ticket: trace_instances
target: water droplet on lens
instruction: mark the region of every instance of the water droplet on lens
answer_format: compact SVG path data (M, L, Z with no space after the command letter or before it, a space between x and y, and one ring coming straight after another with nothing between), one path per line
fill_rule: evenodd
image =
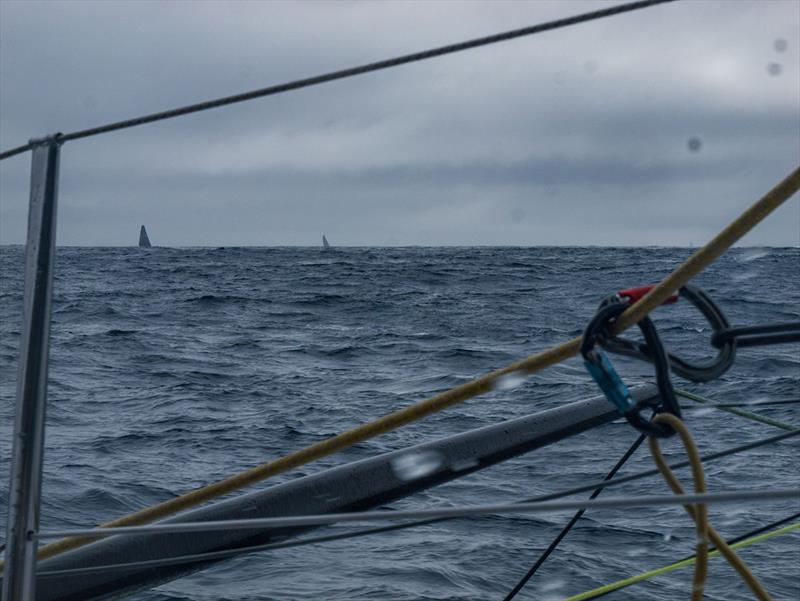
M566 585L566 581L561 579L554 579L541 583L538 588L538 593L535 597L541 601L560 601L565 597L564 588Z
M442 466L445 459L442 454L434 451L421 451L402 455L392 460L390 465L396 476L402 480L409 481L421 478L431 474Z
M566 585L566 581L562 579L553 579L548 581L541 584L539 588L542 593L553 593L562 590Z
M697 137L691 137L687 142L688 149L692 152L697 152L701 149L702 143L701 139Z
M767 256L771 253L768 250L760 248L751 248L753 249L748 249L742 252L738 260L741 262L748 262L753 261Z
M458 472L470 469L479 466L479 461L473 458L470 458L458 461L451 462L451 471Z
M782 74L782 64L773 62L768 65L767 69L769 74L775 76Z
M629 557L638 557L646 554L649 550L645 547L631 547L626 550L625 554Z
M740 282L748 280L754 278L758 274L755 272L750 271L744 272L734 274L730 277L733 281Z
M731 529L735 529L741 526L747 522L739 515L735 515L730 517L724 517L718 520L721 526L730 527Z
M492 386L494 390L509 390L520 386L526 379L526 375L522 372L510 372L512 373L504 374L495 380Z
M779 38L777 39L776 39L774 43L774 47L777 52L784 52L788 48L788 44L785 39Z
M768 403L770 400L770 398L765 396L761 396L763 397L758 397L752 400L745 401L741 404L750 405L758 405L764 403Z

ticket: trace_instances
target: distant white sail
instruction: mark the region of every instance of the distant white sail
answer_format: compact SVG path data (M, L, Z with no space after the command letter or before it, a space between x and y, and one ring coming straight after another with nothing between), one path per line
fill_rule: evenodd
M141 248L151 248L151 243L148 236L144 225L142 225L140 231L139 242L138 246Z
M327 250L331 248L331 247L325 235L323 235L322 240L323 244L323 248Z

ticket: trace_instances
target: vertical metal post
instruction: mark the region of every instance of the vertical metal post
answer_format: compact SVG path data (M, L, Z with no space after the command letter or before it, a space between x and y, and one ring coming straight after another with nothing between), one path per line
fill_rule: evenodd
M57 135L33 141L28 228L27 238L22 330L21 334L9 499L8 519L2 592L4 601L33 601L35 593L35 577L37 542L30 535L38 531L44 442L49 342L56 229L56 214L60 143Z

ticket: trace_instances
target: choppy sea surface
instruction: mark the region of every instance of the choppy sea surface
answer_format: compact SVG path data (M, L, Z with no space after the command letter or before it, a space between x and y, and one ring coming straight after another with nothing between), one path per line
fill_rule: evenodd
M317 248L58 248L57 257L42 516L42 528L91 526L160 501L315 442L580 334L601 298L618 289L657 281L689 255L688 248L480 248L339 248L327 253ZM571 512L553 514L476 517L371 537L242 556L132 597L140 601L373 600L501 600L571 516ZM517 598L555 600L678 560L694 551L694 528L680 507L589 511ZM396 509L508 502L600 479L636 437L630 426L621 420L393 504ZM266 486L347 462L535 412L599 394L579 360L573 359L512 386L463 403L430 418L259 485ZM800 320L800 249L739 249L732 251L694 281L718 300L733 325ZM675 384L722 403L792 400L800 396L800 347L786 345L739 350L734 367L718 380L701 386L674 378ZM23 247L0 247L0 517L5 525L9 456L21 311ZM759 490L800 485L797 439L707 464L709 491L739 488ZM777 600L800 597L800 534L794 532L742 550L741 554ZM683 400L686 419L705 453L776 434L776 428ZM708 325L684 303L657 310L656 323L670 349L694 358L710 354ZM735 537L800 510L800 502L782 501L712 507L711 520L724 537ZM617 591L606 598L663 601L689 598L692 569L684 569ZM724 560L713 559L705 598L722 601L752 598ZM652 380L652 368L631 359L613 359L629 383ZM628 484L608 494L667 494L667 487L658 477ZM800 425L800 404L755 407L754 411ZM624 468L622 474L652 467L644 446ZM664 443L669 458L683 457L677 441Z

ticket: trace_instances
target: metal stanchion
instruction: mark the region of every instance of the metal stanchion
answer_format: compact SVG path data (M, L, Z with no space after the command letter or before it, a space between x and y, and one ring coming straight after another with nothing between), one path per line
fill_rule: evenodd
M44 442L49 343L56 230L56 214L60 143L57 135L32 142L32 161L23 309L23 325L21 334L9 496L8 520L2 592L4 601L33 601L35 594L35 578L37 543L30 535L38 531Z

